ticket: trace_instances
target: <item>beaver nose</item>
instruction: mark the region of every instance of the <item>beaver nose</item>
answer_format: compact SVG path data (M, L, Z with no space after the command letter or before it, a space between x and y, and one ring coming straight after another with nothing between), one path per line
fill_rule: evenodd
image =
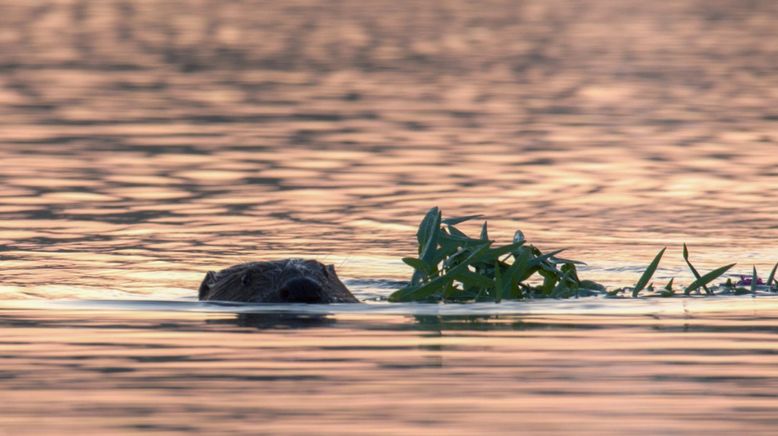
M321 286L311 280L304 278L295 278L286 283L279 291L279 295L282 301L294 303L320 303L325 302L323 297L324 292Z

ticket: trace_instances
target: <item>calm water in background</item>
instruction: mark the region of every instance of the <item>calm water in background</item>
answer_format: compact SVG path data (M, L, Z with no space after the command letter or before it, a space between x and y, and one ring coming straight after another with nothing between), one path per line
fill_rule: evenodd
M331 262L362 299L388 294L410 273L398 259L413 253L415 226L429 207L437 205L450 215L485 213L493 237L507 241L517 227L543 249L570 248L568 256L589 262L584 275L612 286L632 284L658 249L670 247L657 279L690 282L678 247L688 241L697 267L707 270L737 260L736 273L749 273L753 263L764 275L778 259L778 26L778 4L772 1L486 1L387 2L261 1L0 1L0 291L1 295L0 388L7 407L0 414L0 432L265 431L392 432L434 430L471 434L479 430L700 432L772 432L776 427L778 368L775 324L778 306L771 298L662 302L537 303L426 309L376 304L360 309L254 309L200 306L191 299L205 271L243 261L300 255Z

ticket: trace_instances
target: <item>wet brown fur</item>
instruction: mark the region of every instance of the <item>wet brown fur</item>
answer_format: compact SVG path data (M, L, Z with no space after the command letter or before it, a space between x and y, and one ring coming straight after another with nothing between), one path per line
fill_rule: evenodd
M287 259L275 261L253 262L236 265L217 272L208 272L200 285L199 300L211 300L249 302L278 303L298 302L305 303L355 303L359 302L338 278L333 265L326 265L314 260Z

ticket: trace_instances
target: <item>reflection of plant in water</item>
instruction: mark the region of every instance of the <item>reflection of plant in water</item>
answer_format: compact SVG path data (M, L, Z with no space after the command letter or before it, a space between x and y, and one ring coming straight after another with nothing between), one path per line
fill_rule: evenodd
M415 327L420 330L427 331L458 330L485 330L512 329L514 322L507 323L502 321L498 316L490 315L447 315L443 316L437 315L412 315L416 323ZM520 320L515 323L521 324Z
M489 239L486 221L478 238L471 238L455 226L479 215L443 219L440 209L434 207L426 214L417 231L418 257L407 257L402 260L414 269L410 284L390 295L389 300L396 302L409 301L450 302L479 301L500 301L504 299L549 298L567 298L580 296L601 295L613 297L628 293L637 298L643 290L650 292L649 296L671 297L675 295L672 278L661 290L656 291L651 280L661 260L666 248L659 252L633 287L624 287L609 291L599 283L579 278L576 266L584 263L559 257L560 250L544 253L526 241L521 231L516 231L512 244L497 246ZM695 279L684 291L685 296L703 289L706 295L715 293L707 286L736 265L730 264L701 275L690 261L685 243L683 256ZM778 282L775 278L777 263L764 286L760 284L755 267L748 291L741 287L745 282L744 278L734 286L730 281L716 288L722 292L737 294L747 292L755 293L757 289L778 290Z
M572 330L590 330L603 328L595 323L580 323L573 320L530 318L514 315L412 315L416 323L415 327L419 330L436 332L449 331L506 331L559 329Z

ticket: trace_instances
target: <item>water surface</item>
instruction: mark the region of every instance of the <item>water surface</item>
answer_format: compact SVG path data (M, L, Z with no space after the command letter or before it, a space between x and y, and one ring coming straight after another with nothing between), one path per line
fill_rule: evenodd
M292 1L0 0L0 326L0 389L3 393L0 433L279 433L524 432L772 434L776 425L776 304L770 297L641 301L587 300L442 307L377 303L349 308L201 305L192 300L204 272L244 261L306 255L334 264L361 299L384 297L410 275L398 258L413 254L415 228L425 211L437 204L449 215L486 214L492 236L507 241L517 227L544 250L569 247L568 256L588 262L581 274L611 286L631 285L661 246L669 249L656 280L691 281L679 252L684 240L701 271L738 261L734 274L749 274L753 263L764 276L778 258L778 44L778 3L771 1L505 0L471 1Z
M22 432L69 433L185 432L267 434L287 433L364 434L432 433L473 434L489 433L666 434L772 434L778 424L778 355L776 351L778 304L768 301L738 310L660 315L589 314L437 315L246 313L239 314L163 311L90 312L17 309L0 312L2 378L5 404L0 423L11 435Z
M486 214L495 238L509 238L517 227L544 249L570 248L569 256L590 262L592 278L623 286L664 245L671 246L663 275L686 275L678 245L689 242L695 262L710 269L733 260L767 270L778 257L775 193L778 189L778 55L775 2L706 1L646 2L571 1L401 2L236 1L232 2L64 1L22 2L0 1L0 217L4 295L50 297L182 296L197 283L204 271L244 260L304 255L333 261L346 278L406 278L409 272L397 259L414 251L413 233L425 210L438 204L447 215Z

